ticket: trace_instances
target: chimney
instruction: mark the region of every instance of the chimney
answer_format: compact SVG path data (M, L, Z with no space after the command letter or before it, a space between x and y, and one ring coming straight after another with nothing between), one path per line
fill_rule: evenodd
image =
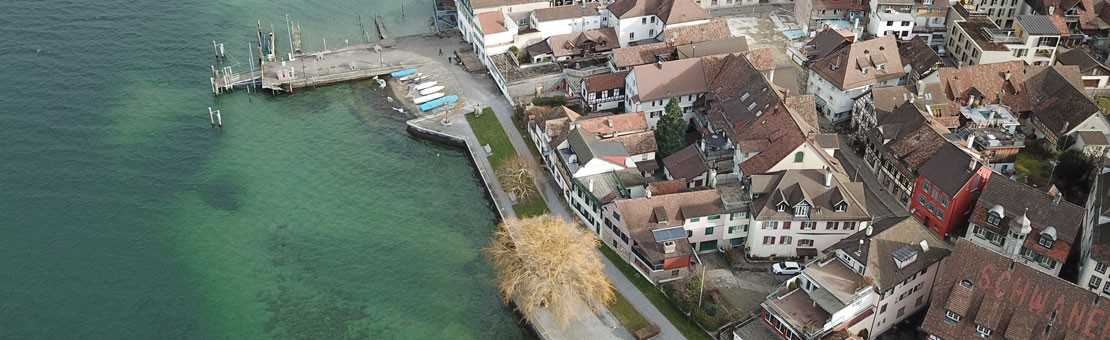
M1055 7L1056 6L1052 5L1048 7L1048 11L1047 15L1054 15Z
M1063 196L1062 192L1057 192L1053 198L1052 202L1053 200L1054 205L1059 205L1063 197Z
M927 253L929 250L929 245L927 241L928 240L923 240L920 242L920 246L921 248L923 253Z
M594 190L594 181L595 180L591 179L588 184L588 187L589 191L593 192Z
M1012 79L1012 72L1008 70L1004 73L1004 80L1006 80L1008 81Z
M970 148L974 148L974 145L975 135L970 133L967 139L967 146Z
M613 123L611 118L607 118L606 120L606 124L609 128L613 128Z
M869 226L865 229L865 235L869 237L872 236L873 232L873 228L871 225L867 225ZM861 242L862 244L862 239Z
M824 183L825 187L831 187L833 177L832 173L827 167L824 171Z

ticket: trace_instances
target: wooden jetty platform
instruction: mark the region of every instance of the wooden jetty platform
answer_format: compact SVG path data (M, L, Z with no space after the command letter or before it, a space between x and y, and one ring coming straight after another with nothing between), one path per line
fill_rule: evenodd
M359 44L344 48L297 55L293 60L281 61L263 61L259 70L253 72L233 73L226 71L219 71L217 76L211 78L213 94L218 95L240 87L255 86L277 93L291 93L301 88L318 86L371 78L407 68L420 66L420 64L400 62L387 62L383 53L389 53L368 44Z

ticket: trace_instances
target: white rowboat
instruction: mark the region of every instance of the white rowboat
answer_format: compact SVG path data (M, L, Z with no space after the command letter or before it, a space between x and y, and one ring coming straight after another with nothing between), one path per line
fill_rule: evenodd
M444 89L446 87L442 86L436 86L428 88L419 91L420 95L427 95L435 93L440 91Z
M429 95L425 95L420 97L415 98L414 101L415 104L420 104L437 99L444 96L445 94L441 92L437 92Z

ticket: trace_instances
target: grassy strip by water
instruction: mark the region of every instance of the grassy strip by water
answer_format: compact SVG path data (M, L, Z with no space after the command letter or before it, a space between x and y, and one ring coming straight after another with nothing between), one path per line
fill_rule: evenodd
M635 334L638 330L643 329L649 326L649 322L618 292L615 292L615 297L613 302L609 305L609 309L620 321L629 332Z
M492 151L489 157L489 161L495 169L499 168L502 163L516 153L505 132L502 128L493 110L487 106L480 115L468 114L465 116L470 126L474 132L479 142L483 145L489 145Z
M713 340L704 332L691 320L686 317L685 314L678 310L660 290L645 279L633 268L608 247L602 244L597 246L600 250L609 260L615 264L618 268L648 299L687 339L694 340Z
M466 118L481 145L489 145L492 151L489 160L495 171L501 168L505 161L515 155L515 151L505 131L500 124L493 110L487 107L477 116L467 113ZM512 208L519 218L523 218L541 215L548 212L545 202L542 197L535 195L530 198L514 204Z

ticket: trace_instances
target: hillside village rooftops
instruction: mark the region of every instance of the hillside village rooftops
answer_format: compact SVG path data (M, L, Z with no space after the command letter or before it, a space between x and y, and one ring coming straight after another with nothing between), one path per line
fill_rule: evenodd
M598 15L598 11L597 7L590 5L583 6L579 5L566 5L554 7L537 9L532 12L537 21L551 21L578 18Z
M875 221L871 226L870 236L867 230L861 230L841 240L829 248L826 252L840 250L865 266L863 276L872 279L878 291L886 292L903 282L908 277L941 260L951 252L947 244L934 233L911 216L887 218ZM897 252L912 252L916 254L916 259L900 268L892 256ZM928 249L922 247L923 241Z
M627 72L614 72L612 73L608 73L590 76L585 79L585 87L588 92L597 92L619 88L623 89L625 86L625 79L627 75Z
M691 0L618 0L608 6L608 10L619 18L628 18L654 15L658 17L665 23L670 25L706 19L710 18L709 13Z

